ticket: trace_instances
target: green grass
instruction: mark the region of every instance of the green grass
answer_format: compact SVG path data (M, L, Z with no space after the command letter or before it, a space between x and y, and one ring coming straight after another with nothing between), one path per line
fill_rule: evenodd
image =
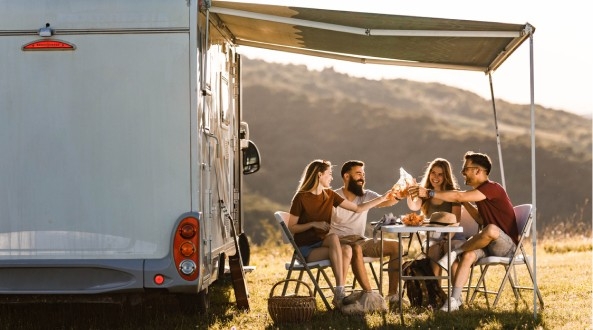
M544 251L544 246L552 246L552 241L539 245L537 251L537 271L538 283L544 299L545 308L541 310L538 304L537 320L533 316L533 293L525 291L517 303L509 286L505 287L503 296L495 309L489 310L483 297L478 297L471 306L464 305L461 310L450 314L416 309L405 309L403 327L398 314L389 313L385 314L376 313L363 316L345 316L337 312L328 312L318 299L318 311L306 328L313 329L497 329L592 329L592 257L590 238L581 244L562 242L557 243L567 252L559 253L552 253ZM228 329L235 325L237 329L302 329L304 324L291 324L275 326L267 312L267 300L271 287L286 275L281 262L288 259L288 252L284 252L268 247L260 247L253 252L253 264L258 265L255 273L247 275L251 294L250 302L252 307L249 313L237 312L230 322L219 322L210 325L210 329ZM494 288L503 275L502 266L489 271L489 288ZM518 275L520 279L527 279L527 271L519 271ZM572 245L573 251L566 247ZM494 297L490 297L491 304Z
M320 299L317 299L317 309L310 323L275 325L267 311L268 298L273 285L285 277L284 261L288 260L290 251L270 243L262 247L252 247L251 264L257 267L255 271L246 275L250 294L250 312L237 311L231 283L229 279L222 280L211 288L211 308L207 314L188 314L181 312L178 304L173 301L164 301L146 305L142 308L124 309L116 305L35 304L31 305L0 306L0 329L226 329L347 329L592 329L592 262L591 239L584 239L579 242L573 240L564 242L538 241L537 256L537 269L538 283L543 295L545 306L544 310L538 309L537 320L533 313L533 296L531 292L524 292L522 297L517 303L509 286L505 287L503 296L496 309L488 309L485 300L480 297L471 305L464 305L461 310L449 314L409 308L404 310L404 326L400 322L399 314L389 313L376 313L363 316L346 316L334 311L326 311ZM501 278L502 272L497 269L488 276L490 289L495 287L494 281ZM520 280L525 278L526 272L519 271Z

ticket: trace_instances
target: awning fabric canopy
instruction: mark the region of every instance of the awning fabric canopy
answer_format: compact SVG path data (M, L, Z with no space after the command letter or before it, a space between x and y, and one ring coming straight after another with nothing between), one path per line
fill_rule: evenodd
M495 71L534 31L534 27L529 24L515 24L449 19L365 13L221 1L213 1L209 11L211 15L218 18L219 22L235 39L236 45L242 45L356 62L365 63L481 71L487 73Z

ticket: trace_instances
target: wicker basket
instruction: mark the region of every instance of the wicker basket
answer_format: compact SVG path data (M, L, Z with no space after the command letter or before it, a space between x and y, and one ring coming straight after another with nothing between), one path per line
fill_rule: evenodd
M309 285L302 281L294 279L287 279L278 282L272 287L268 301L268 311L270 315L275 323L284 323L309 321L316 309L316 302ZM274 296L274 291L277 286L288 281L294 281L299 283L297 285L301 284L307 288L309 292L309 296L303 296L297 295L287 296Z

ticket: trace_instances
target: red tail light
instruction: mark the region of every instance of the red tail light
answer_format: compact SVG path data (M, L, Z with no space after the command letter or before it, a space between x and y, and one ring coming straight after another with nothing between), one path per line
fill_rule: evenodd
M199 272L199 258L200 252L199 235L199 223L197 217L190 216L183 219L179 224L175 233L173 244L173 256L176 267L180 276L189 281L197 279Z
M162 285L164 283L165 279L166 278L163 275L159 274L156 275L155 275L153 279L154 283L158 285Z
M22 47L22 50L27 51L37 51L58 50L73 50L75 49L74 45L70 44L70 43L58 40L50 40L52 39L47 40L43 39L44 40L37 40L33 42L27 44Z

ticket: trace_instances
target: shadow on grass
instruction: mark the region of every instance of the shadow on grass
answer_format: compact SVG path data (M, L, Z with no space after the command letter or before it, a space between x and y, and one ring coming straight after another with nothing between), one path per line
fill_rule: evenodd
M311 329L478 329L482 328L505 329L536 329L545 326L534 319L533 312L527 311L493 311L486 308L471 308L449 313L410 308L404 310L404 321L402 325L399 313L378 313L361 316L347 316L335 311L316 313L310 322L305 324L301 323L274 324L266 327L267 330L280 329L284 330Z
M234 300L231 280L224 278L210 287L210 308L208 313L186 311L174 297L164 298L157 301L147 301L137 307L128 307L112 304L40 304L0 305L0 329L192 329L230 329L229 324L239 324L236 329L287 329L411 329L476 329L480 328L499 329L529 329L546 328L539 317L536 322L531 308L521 303L491 310L483 303L465 306L459 311L448 313L423 309L409 308L404 309L404 323L402 324L398 313L375 313L362 316L348 316L336 311L317 310L309 322L281 324L272 324L270 319L258 317L256 310L245 314L237 309Z
M225 279L219 281L210 287L210 308L208 312L184 308L174 296L161 296L157 299L150 299L136 306L126 306L119 304L77 303L44 303L6 304L0 305L0 329L143 329L207 329L212 325L222 320L226 322L232 319L237 306L229 298L229 288L231 284L229 280Z
M540 321L535 321L533 312L527 311L505 311L489 310L485 308L471 308L450 313L440 312L436 312L426 319L410 317L405 319L406 325L397 324L396 328L420 328L425 329L429 328L436 329L475 329L486 328L509 329L536 329L541 326Z

